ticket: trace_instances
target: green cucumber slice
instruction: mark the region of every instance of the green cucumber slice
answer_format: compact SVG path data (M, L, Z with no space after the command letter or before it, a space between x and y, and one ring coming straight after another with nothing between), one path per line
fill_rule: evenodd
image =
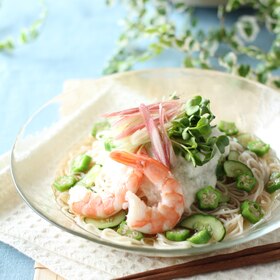
M196 244L204 244L208 243L209 239L210 240L212 236L207 229L203 229L205 230L202 230L194 234L194 235L187 239L190 242Z
M241 162L233 160L229 160L224 162L224 168L226 175L226 176L231 177L236 177L242 174L248 174L252 176L253 178L253 174L249 167L244 164Z
M201 231L205 229L212 235L214 240L217 241L222 241L225 236L226 232L225 228L223 224L220 220L215 217L211 215L199 214L194 214L184 219L180 224L180 226L194 230L199 231Z
M101 219L85 218L85 222L93 225L99 229L111 228L114 227L118 226L121 222L125 220L126 215L125 211L122 210L113 216L107 218Z
M230 151L229 155L228 156L228 160L233 160L238 161L239 157L239 153L236 151Z

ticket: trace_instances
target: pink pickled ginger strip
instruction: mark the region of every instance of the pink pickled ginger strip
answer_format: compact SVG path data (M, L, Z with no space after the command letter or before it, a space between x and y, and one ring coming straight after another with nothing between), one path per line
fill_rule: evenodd
M140 111L143 117L149 136L151 140L153 152L156 158L165 165L169 168L169 162L167 158L164 146L158 128L150 114L150 113L147 107L143 104L142 103L139 107L139 111Z
M140 110L140 108L138 107L133 107L135 108L131 108L120 111L104 114L101 116L106 117L110 117L123 116L127 115L128 116L132 115L139 114ZM173 108L175 104L176 105L181 104L181 101L177 100L172 100L168 101L162 102L160 103L164 105L162 106L165 108ZM149 110L150 111L158 110L158 105L159 107L160 102L156 102L156 103L151 104L146 106Z
M159 111L160 125L162 136L164 148L167 160L169 165L168 166L168 167L175 166L176 157L174 152L172 144L168 136L164 125L165 123L165 111L161 103L159 106Z

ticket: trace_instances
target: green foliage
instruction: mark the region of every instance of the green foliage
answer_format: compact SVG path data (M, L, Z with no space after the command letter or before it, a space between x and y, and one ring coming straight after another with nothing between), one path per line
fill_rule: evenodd
M14 50L16 46L17 46L21 44L25 44L29 43L33 41L39 36L41 28L44 23L46 19L47 13L47 9L44 0L39 0L41 8L41 9L40 13L38 17L30 26L26 28L22 28L18 37L4 39L0 41L0 52L10 52Z
M225 148L229 143L227 136L223 135L216 137L211 135L212 130L211 121L215 118L210 109L210 101L199 96L195 96L185 104L185 112L172 121L172 125L168 130L168 134L177 152L182 154L187 160L192 161L194 166L200 166L206 163L213 158L214 155L219 149L220 153L224 153Z
M168 49L174 49L184 54L184 58L182 64L186 67L193 67L207 69L215 68L224 69L229 72L266 83L272 72L280 68L280 0L228 0L226 6L219 6L217 14L221 24L217 27L206 31L199 28L198 20L194 15L194 10L186 5L185 1L181 0L174 1L156 0L119 0L127 9L126 17L123 21L123 30L118 39L116 52L108 62L103 73L111 73L129 70L137 63L151 59ZM269 31L275 34L275 38L268 51L264 51L253 44L263 24ZM243 6L250 7L255 10L255 15L246 15L240 16L236 23L231 27L226 27L224 23L227 14ZM257 65L253 68L246 64L240 64L238 60L242 56L246 56L255 61ZM185 23L173 21L175 13L180 13L186 19ZM280 87L279 79L274 81L274 85ZM223 56L217 55L218 51L223 51ZM143 42L148 42L144 47Z

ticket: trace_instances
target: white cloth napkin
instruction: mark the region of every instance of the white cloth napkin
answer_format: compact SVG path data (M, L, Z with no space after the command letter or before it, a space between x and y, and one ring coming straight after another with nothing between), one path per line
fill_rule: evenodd
M160 258L152 257L147 257L116 250L80 238L63 231L47 222L31 210L20 197L15 188L10 174L9 159L9 155L5 154L0 159L0 240L12 246L66 279L77 279L81 280L98 279L109 279L148 270L186 262L195 259L192 257ZM188 279L222 279L279 279L280 271L280 261L268 264L242 268L224 272L219 272L193 277ZM219 253L231 252L258 245L280 241L280 229L261 238L229 250L225 250ZM70 83L68 90L75 85Z

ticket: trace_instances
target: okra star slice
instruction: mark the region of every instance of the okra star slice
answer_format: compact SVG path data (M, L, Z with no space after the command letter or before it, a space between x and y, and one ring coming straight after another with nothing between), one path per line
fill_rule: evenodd
M221 200L222 195L221 192L215 189L211 186L208 186L203 188L196 193L196 196L198 201L198 205L199 209L204 210L212 210L217 208Z
M82 155L78 155L72 162L71 171L74 173L84 172L88 170L92 159L91 157L85 154L80 154Z
M123 221L119 226L117 230L117 233L121 235L125 236L138 240L140 240L144 238L144 235L140 232L133 230L130 229L125 221Z
M236 126L234 122L232 122L220 121L218 125L218 129L223 132L227 135L229 136L237 134L239 131Z
M53 185L58 191L62 192L66 191L72 187L76 184L77 180L74 176L70 175L71 176L62 176L57 178L53 184Z
M255 140L257 141L250 141L247 146L248 149L256 154L256 155L261 156L265 155L269 150L270 149L270 145L265 143L264 142L260 140Z
M95 123L93 126L92 130L91 135L96 138L97 134L102 131L105 130L109 129L110 127L110 125L108 121L106 120L102 121L100 121Z
M192 243L197 244L204 244L208 243L208 242L211 238L212 236L208 230L204 229L200 231L199 231L189 238L187 240Z
M250 175L251 174L240 174L237 178L237 188L244 191L249 192L256 186L257 182L256 178L255 177Z
M271 175L268 183L266 189L269 193L272 193L279 189L280 189L280 172L273 172Z
M246 219L251 223L255 224L256 223L262 219L264 215L263 211L259 203L253 201L245 200L241 205L241 212L242 216Z
M175 241L183 241L187 239L187 238L191 236L191 233L189 229L181 228L175 228L173 229L165 232L165 235L168 240Z

